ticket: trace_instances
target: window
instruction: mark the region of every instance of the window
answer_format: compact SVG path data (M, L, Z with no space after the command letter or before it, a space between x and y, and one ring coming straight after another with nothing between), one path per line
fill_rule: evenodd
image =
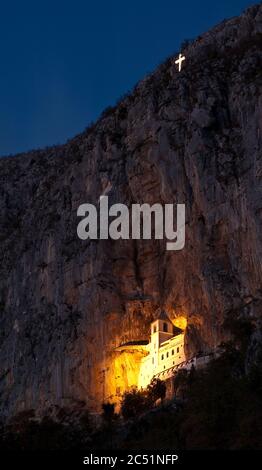
M161 358L162 361L164 359L164 355L162 353Z
M179 353L179 347L177 347L177 353Z
M172 355L174 355L174 349L172 349Z
M154 364L154 358L152 358L152 364Z
M169 352L167 352L166 355L167 359L169 356Z
M163 325L163 330L164 332L168 332L168 326L166 322L164 322Z

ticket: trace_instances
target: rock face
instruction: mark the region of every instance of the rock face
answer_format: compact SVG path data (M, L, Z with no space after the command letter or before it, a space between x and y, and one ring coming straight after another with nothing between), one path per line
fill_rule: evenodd
M253 6L240 17L222 23L183 49L186 59L179 74L175 63L176 57L171 57L151 75L139 83L131 94L123 99L116 107L106 111L94 126L64 145L0 160L0 257L0 389L2 414L8 416L25 408L43 409L53 404L70 404L83 399L89 408L98 409L102 401L112 399L128 385L127 367L130 357L117 358L113 349L123 342L149 338L149 324L157 316L160 308L164 308L172 318L187 318L186 344L188 357L199 350L209 351L227 337L222 323L227 316L236 312L259 320L262 301L262 149L262 6ZM164 240L79 240L76 231L78 222L77 209L80 204L87 202L97 205L99 196L106 193L110 203L186 203L186 246L179 252L166 251Z

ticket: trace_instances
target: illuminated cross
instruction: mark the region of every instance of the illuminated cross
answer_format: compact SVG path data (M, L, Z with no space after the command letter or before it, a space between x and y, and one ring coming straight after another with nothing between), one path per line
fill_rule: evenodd
M180 52L179 57L175 62L175 64L178 64L178 69L179 73L181 71L181 67L182 63L185 59L185 56L182 56Z

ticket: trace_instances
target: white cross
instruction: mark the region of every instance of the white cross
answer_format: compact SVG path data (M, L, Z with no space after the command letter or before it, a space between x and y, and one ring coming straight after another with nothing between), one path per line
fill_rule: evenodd
M181 71L181 67L182 63L185 59L185 56L182 56L180 52L179 57L175 62L175 64L178 64L178 69L179 73Z

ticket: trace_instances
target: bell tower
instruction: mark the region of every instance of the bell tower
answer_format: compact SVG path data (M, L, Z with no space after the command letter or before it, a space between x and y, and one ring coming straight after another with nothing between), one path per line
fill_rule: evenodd
M172 323L168 317L165 312L161 312L161 313L158 319L154 321L151 325L151 346L152 368L155 369L158 367L159 349L162 343L168 340L173 337L174 333L174 328Z

